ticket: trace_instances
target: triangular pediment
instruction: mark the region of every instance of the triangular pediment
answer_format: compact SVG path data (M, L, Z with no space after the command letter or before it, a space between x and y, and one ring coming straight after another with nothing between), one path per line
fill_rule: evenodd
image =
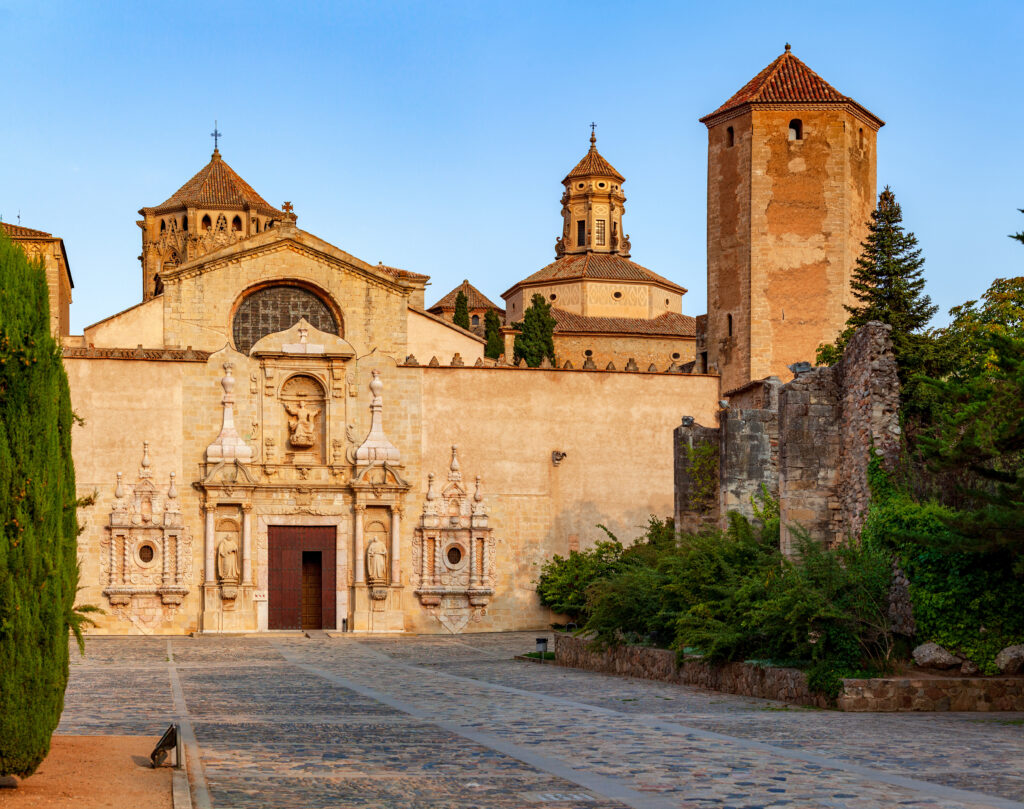
M424 287L430 277L381 265L372 265L311 234L292 225L284 224L233 243L161 273L165 283L173 279L194 276L217 270L230 264L260 257L264 258L278 252L288 252L303 254L346 271L389 285L400 291Z
M321 331L313 326L304 318L300 318L294 325L287 330L266 335L255 343L249 353L253 356L264 356L271 355L321 357L326 358L352 358L356 353L352 345L343 338L331 333Z

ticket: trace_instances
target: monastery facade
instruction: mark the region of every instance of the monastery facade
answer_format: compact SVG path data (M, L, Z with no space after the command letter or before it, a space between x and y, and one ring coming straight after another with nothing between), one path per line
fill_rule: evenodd
M425 309L427 276L362 260L300 228L291 204L269 204L214 151L211 161L164 203L140 209L142 302L70 336L66 331L71 271L59 238L8 231L34 255L44 256L76 414L85 419L73 437L78 488L96 502L80 512L81 601L105 607L98 632L159 634L319 629L365 632L460 632L545 627L552 617L538 604L534 586L542 563L603 538L599 523L628 541L654 516L673 512L673 431L683 413L716 425L720 398L758 376L780 375L841 329L850 272L874 198L874 136L882 122L812 73L788 50L709 117L708 312L698 319L683 313L684 287L634 262L623 224L625 179L592 145L565 180L555 261L504 292L507 349L532 294L544 294L556 315L556 367L526 368L484 359L482 337L451 324L454 296ZM491 302L466 280L467 294L481 325Z

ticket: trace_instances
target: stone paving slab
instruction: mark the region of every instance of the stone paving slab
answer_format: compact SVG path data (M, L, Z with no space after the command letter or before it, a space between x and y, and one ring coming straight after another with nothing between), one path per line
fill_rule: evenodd
M537 632L438 637L89 638L87 658L75 660L59 733L157 733L171 721L179 720L196 741L190 747L193 799L197 808L237 809L261 807L436 807L440 809L501 809L530 806L655 809L800 807L945 809L1024 808L1024 715L1003 714L991 719L973 714L855 714L792 708L779 703L551 666L525 665L511 656L532 649Z

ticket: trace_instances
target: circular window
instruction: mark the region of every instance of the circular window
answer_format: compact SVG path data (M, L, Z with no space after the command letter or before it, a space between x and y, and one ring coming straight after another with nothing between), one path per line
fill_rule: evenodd
M676 352L672 354L672 358L673 360L677 360L680 358L680 354L677 352Z
M589 349L585 350L584 355L587 357L591 357L593 354L592 350Z
M463 553L460 547L456 546L452 546L447 551L446 556L450 565L458 565L462 560Z
M553 301L556 300L557 296L554 292L549 295L549 299Z
M324 332L340 335L339 326L334 315L321 298L303 287L286 285L275 285L256 290L244 299L235 313L232 329L236 350L246 354L258 340L269 334L287 330L303 317L315 328Z
M137 560L144 565L148 565L154 561L156 553L154 545L149 542L144 542L136 549Z
M598 185L600 188L604 188L606 185L606 183L602 182L598 183Z
M584 187L584 183L580 182L582 183L578 183L578 188L581 189Z
M622 295L621 291L617 291L613 293L613 297L616 299L621 299Z

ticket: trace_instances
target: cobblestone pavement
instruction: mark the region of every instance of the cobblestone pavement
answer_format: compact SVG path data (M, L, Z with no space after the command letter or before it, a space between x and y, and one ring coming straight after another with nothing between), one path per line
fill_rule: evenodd
M156 734L171 721L180 721L187 748L194 805L199 809L355 807L418 809L503 809L513 807L677 809L799 807L1024 808L1024 714L853 714L788 707L778 703L512 660L512 654L532 650L536 632L449 637L241 638L90 638L85 659L75 654L60 733Z

